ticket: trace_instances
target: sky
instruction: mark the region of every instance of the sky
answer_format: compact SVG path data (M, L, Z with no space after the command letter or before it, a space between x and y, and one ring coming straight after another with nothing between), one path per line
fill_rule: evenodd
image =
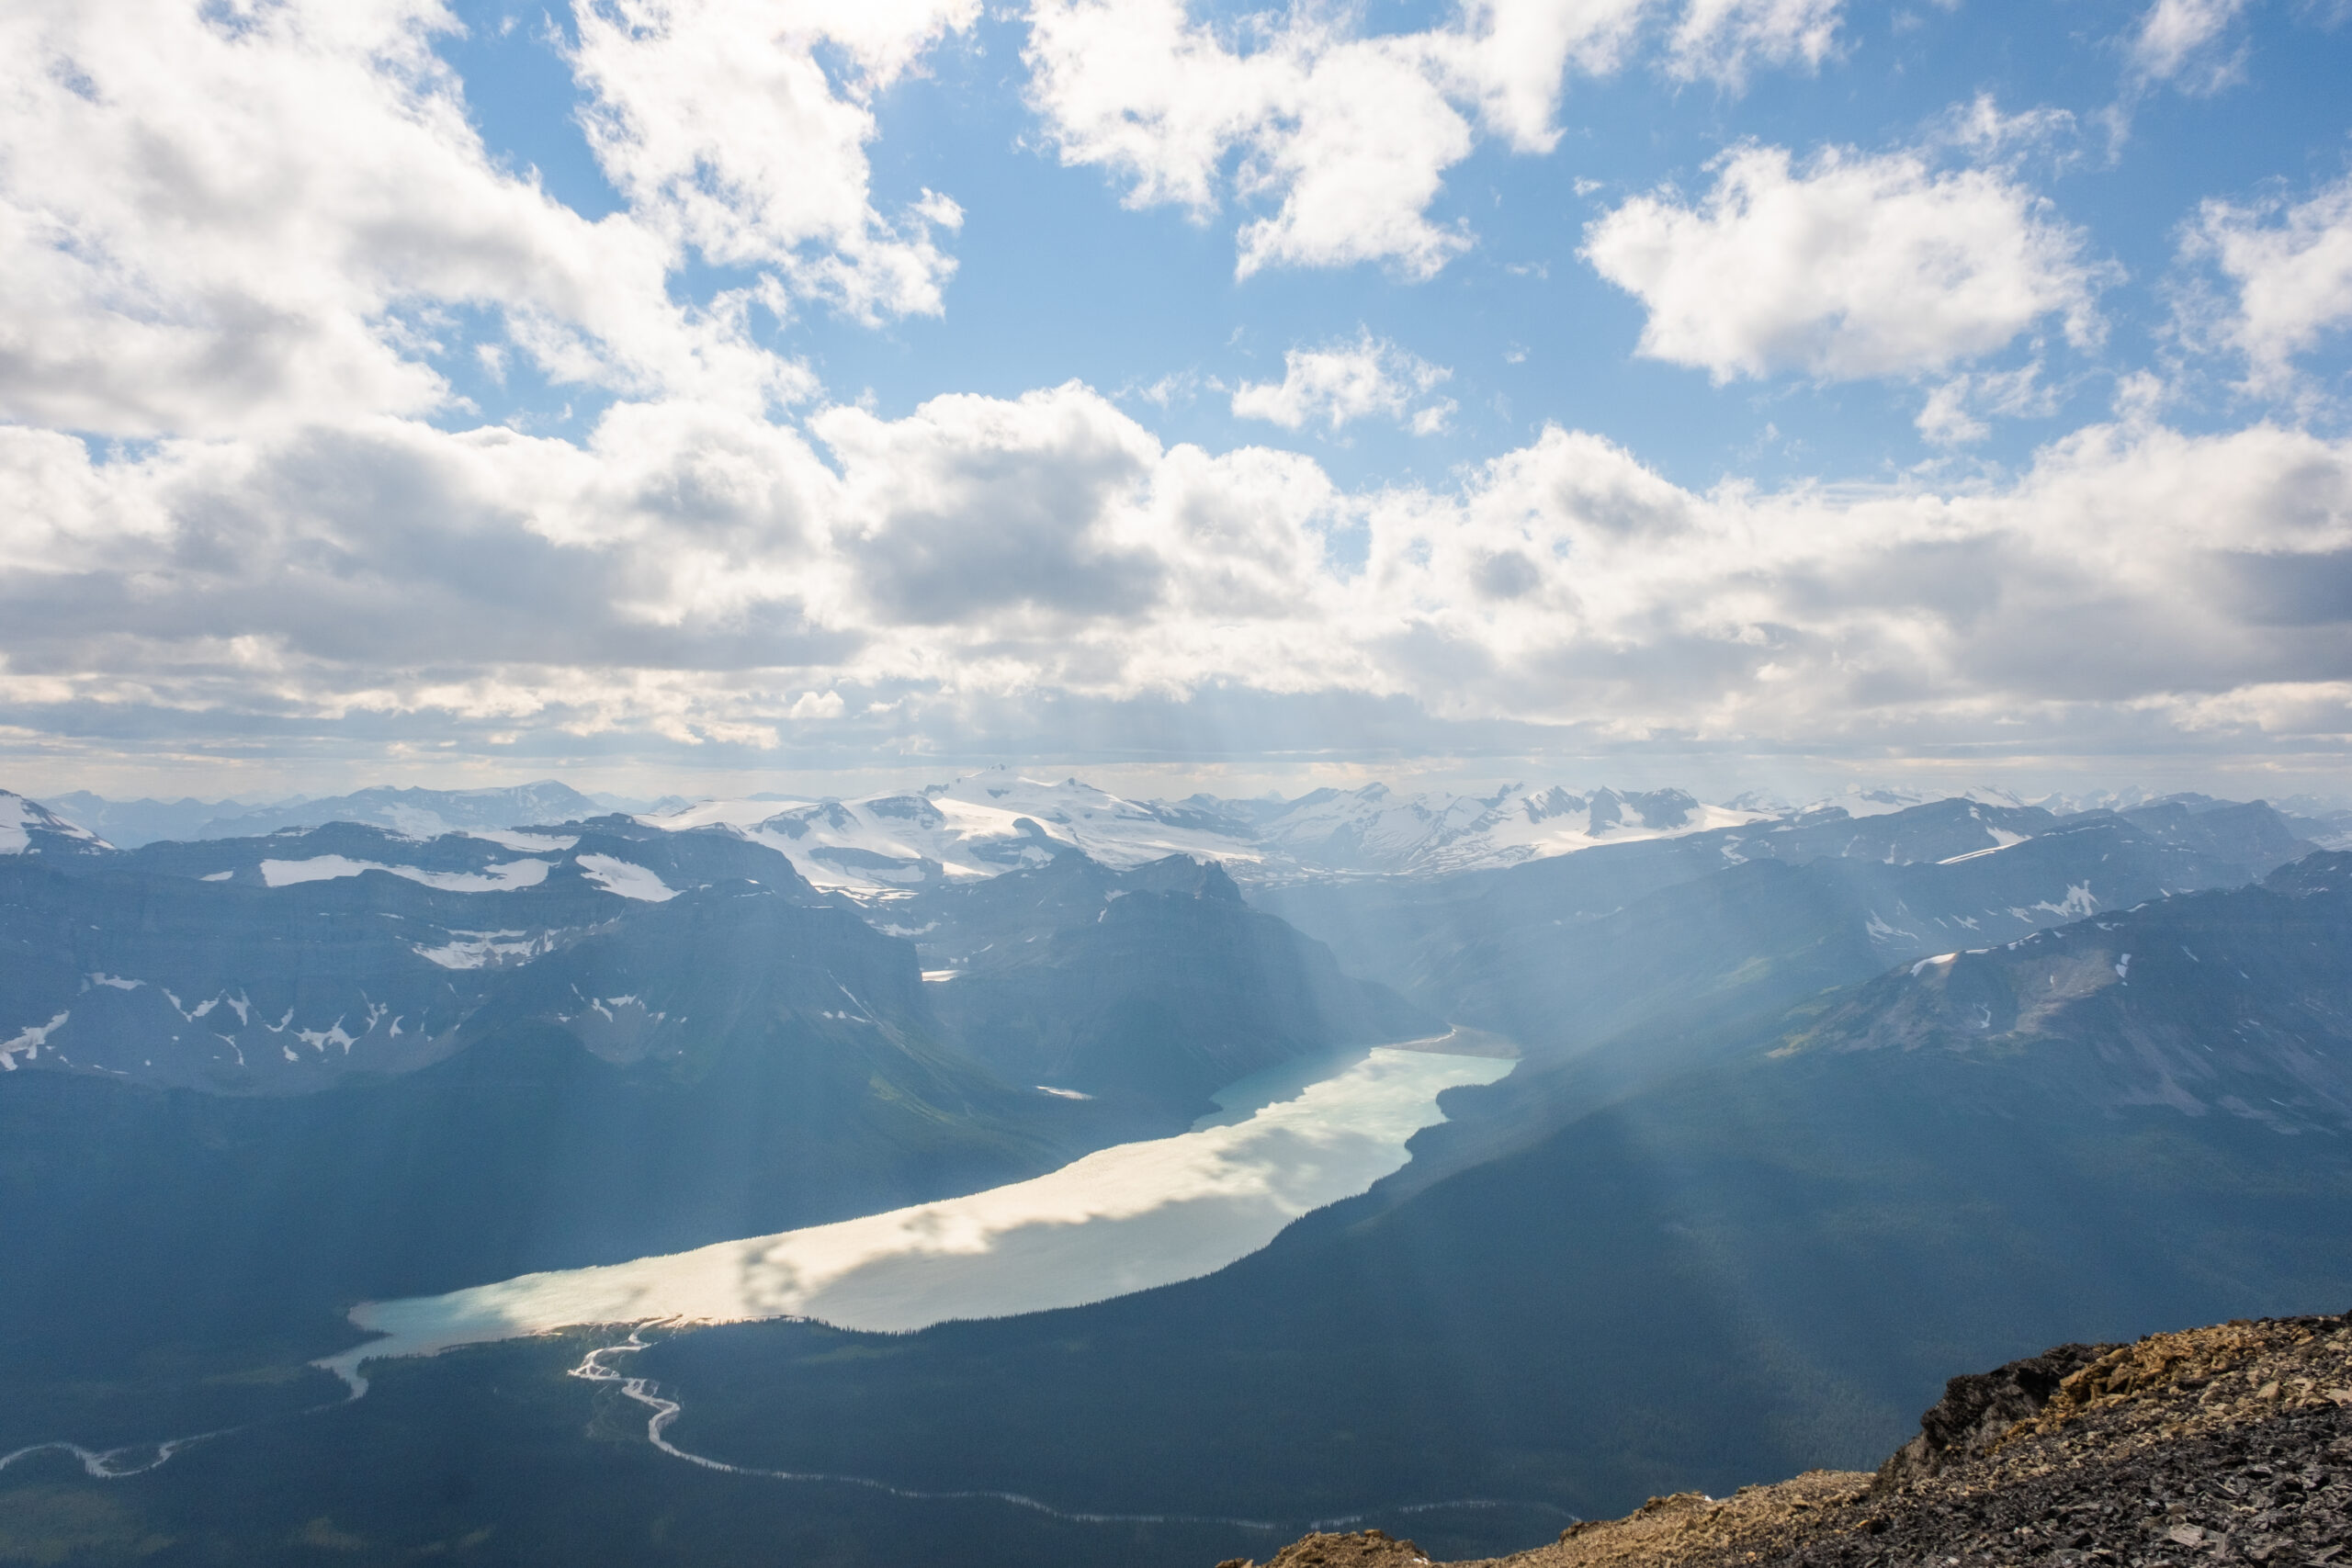
M1238 792L1364 778L1535 778L1791 792L1869 778L2346 795L2352 746L2352 7L2337 0L1511 0L1259 8L1166 0L16 0L0 24L0 782L19 789L206 795L562 777L649 795L933 777L1002 761Z

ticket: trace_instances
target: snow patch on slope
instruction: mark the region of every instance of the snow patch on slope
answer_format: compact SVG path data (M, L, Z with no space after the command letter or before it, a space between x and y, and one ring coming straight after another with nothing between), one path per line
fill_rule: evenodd
M618 896L639 901L660 902L677 897L677 891L666 886L657 874L646 868L609 856L590 853L579 856L576 863L588 880Z
M520 829L507 830L481 829L467 829L462 830L465 836L494 843L510 850L524 853L559 853L571 850L579 842L578 836L538 832Z
M17 1068L17 1055L21 1053L28 1061L33 1060L52 1033L68 1021L71 1013L61 1011L44 1024L27 1027L12 1039L0 1045L0 1069L14 1071Z
M470 893L506 891L534 886L545 881L551 864L545 860L528 859L491 865L478 873L433 871L353 859L340 855L322 855L301 860L264 859L258 866L266 885L273 888L356 875L371 871L384 872L443 891Z
M517 931L449 931L449 942L431 947L412 943L413 953L444 968L460 970L526 962L552 951L560 932Z
M1987 831L1996 841L1988 847L1945 858L1936 863L1943 865L1950 865L1981 858L2030 840L2030 836L1994 827L1988 827Z

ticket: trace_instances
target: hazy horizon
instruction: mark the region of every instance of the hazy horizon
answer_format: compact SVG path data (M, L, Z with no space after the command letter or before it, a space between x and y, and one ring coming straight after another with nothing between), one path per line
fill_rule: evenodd
M1689 791L1713 805L1747 794L1796 805L1881 789L1935 797L1982 789L2005 791L2030 804L2052 797L2189 794L2244 800L2296 798L2352 808L2352 792L2333 771L2301 775L2268 768L2211 764L2176 771L2063 771L2048 768L1904 770L1852 764L1836 773L1826 767L1743 769L1713 758L1685 768L1621 760L1523 758L1473 761L1430 760L1405 765L1370 761L1226 769L1174 764L1153 768L1076 759L1026 761L985 759L860 770L646 773L584 767L542 772L413 772L357 769L337 775L278 774L229 792L175 787L174 784L219 779L217 774L124 774L128 787L96 788L82 773L56 769L57 787L29 788L21 768L0 786L38 800L85 793L119 805L138 801L252 807L339 796L374 788L468 791L513 788L552 781L587 794L647 804L665 799L747 799L763 795L808 801L920 792L999 767L1044 783L1072 778L1127 799L1179 800L1198 793L1235 800L1298 797L1321 789L1351 791L1380 784L1398 793L1487 795L1507 787Z

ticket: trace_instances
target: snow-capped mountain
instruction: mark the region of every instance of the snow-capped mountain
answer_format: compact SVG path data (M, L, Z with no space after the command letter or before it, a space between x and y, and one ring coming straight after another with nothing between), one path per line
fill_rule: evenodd
M34 854L82 854L104 852L112 847L94 833L64 818L40 803L5 790L0 790L0 855Z
M613 934L633 918L685 896L736 891L803 909L831 907L775 854L730 831L659 833L616 816L549 831L481 830L423 840L350 822L247 839L159 843L122 852L45 826L37 805L0 795L0 822L17 816L32 846L0 865L0 1072L46 1065L222 1093L300 1093L360 1075L408 1072L446 1055L508 975ZM677 1032L618 982L557 1011L591 1051L615 1060L674 1044Z
M669 831L719 826L781 853L814 886L863 899L893 898L927 886L986 878L1077 849L1113 869L1133 868L1177 853L1221 863L1238 882L1256 886L1362 875L1422 877L1509 866L1608 846L1787 824L1870 820L1949 799L2007 812L2037 807L2062 818L2082 809L2183 809L2194 816L2231 806L2201 795L2149 796L2142 790L2030 801L1990 786L1942 791L1862 784L1797 806L1753 791L1713 805L1679 789L1635 791L1510 784L1487 793L1405 792L1376 783L1348 790L1320 789L1290 800L1195 795L1179 801L1128 799L1072 777L1054 782L1001 766L914 791L816 801L773 795L682 802L671 796L636 820ZM179 836L191 840L243 837L332 821L361 822L417 839L590 820L608 807L553 780L510 788L456 791L380 788L211 817ZM81 818L23 802L51 833L98 843L83 830L115 808L95 796L74 795ZM2295 819L2297 833L2309 843L2352 841L2352 813L2336 821ZM17 830L0 823L0 845Z
M1074 779L1050 784L1000 767L915 793L803 803L762 799L706 801L673 813L640 818L648 826L683 829L722 824L787 856L800 874L814 885L859 896L888 895L954 879L974 879L1044 863L1066 849L1080 850L1105 865L1123 870L1180 853L1222 862L1237 875L1253 869L1265 856L1247 821L1185 806L1126 800Z
M1351 791L1319 790L1293 800L1232 800L1200 794L1179 802L1128 800L1072 778L1054 784L999 767L914 793L806 803L763 799L712 800L640 821L670 829L725 824L785 853L812 884L865 897L1043 863L1064 849L1078 849L1114 869L1137 866L1175 852L1220 861L1238 880L1261 883L1332 874L1430 874L1510 864L1611 843L1683 835L1758 821L1763 812L1705 805L1682 791L1575 793L1512 784L1487 795L1396 792L1379 783Z
M1972 804L2014 809L2036 805L2061 816L2081 809L2116 808L2109 804L2078 807L2055 795L2047 800L2029 800L2010 791L1986 786L1923 789L1913 787L1858 784L1832 795L1821 796L1796 809L1797 816L1835 808L1856 819L1886 815L1948 799L1961 799ZM2134 790L2133 803L2145 796Z
M1261 841L1300 870L1352 871L1429 874L1510 864L1611 843L1679 836L1756 821L1765 813L1704 804L1679 789L1626 794L1605 788L1583 795L1557 786L1539 790L1516 784L1486 796L1435 792L1403 795L1377 784L1351 792L1319 790L1289 803L1260 824Z
M416 839L453 832L581 819L622 807L611 798L586 795L553 779L514 786L458 790L378 786L332 797L295 797L263 805L228 801L112 801L81 791L52 796L46 804L57 814L128 849L160 840L238 838L351 821L379 827Z
M315 827L341 820L381 827L413 838L430 838L451 832L577 820L602 814L597 802L553 779L516 786L464 790L379 787L212 818L202 826L199 836L209 839L246 837L292 827Z

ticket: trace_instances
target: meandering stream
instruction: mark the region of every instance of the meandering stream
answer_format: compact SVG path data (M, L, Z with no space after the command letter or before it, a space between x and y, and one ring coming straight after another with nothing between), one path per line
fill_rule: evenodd
M1444 1119L1436 1100L1447 1088L1495 1082L1517 1066L1513 1057L1445 1050L1462 1035L1294 1062L1231 1086L1215 1098L1221 1109L1180 1135L1101 1149L1045 1176L952 1200L613 1265L537 1273L439 1295L363 1303L351 1320L380 1337L317 1364L344 1379L354 1400L367 1393L366 1363L594 1325L628 1328L628 1339L590 1352L571 1375L609 1383L649 1410L648 1441L678 1460L730 1473L848 1485L915 1500L987 1499L1077 1522L1220 1524L1263 1531L1296 1529L1296 1522L1065 1511L1012 1491L919 1492L862 1476L791 1472L736 1465L676 1448L664 1434L682 1407L648 1380L624 1376L606 1359L647 1348L638 1330L795 1316L860 1331L908 1332L954 1319L1000 1316L1080 1305L1213 1272L1262 1247L1301 1214L1363 1191L1407 1163L1412 1134ZM0 1469L40 1451L69 1450L92 1478L115 1480L150 1471L190 1445L245 1429L235 1427L99 1452L62 1441L30 1446L0 1458ZM1465 1499L1386 1510L1414 1513L1441 1508L1545 1506ZM1346 1528L1351 1518L1312 1521L1314 1528Z

